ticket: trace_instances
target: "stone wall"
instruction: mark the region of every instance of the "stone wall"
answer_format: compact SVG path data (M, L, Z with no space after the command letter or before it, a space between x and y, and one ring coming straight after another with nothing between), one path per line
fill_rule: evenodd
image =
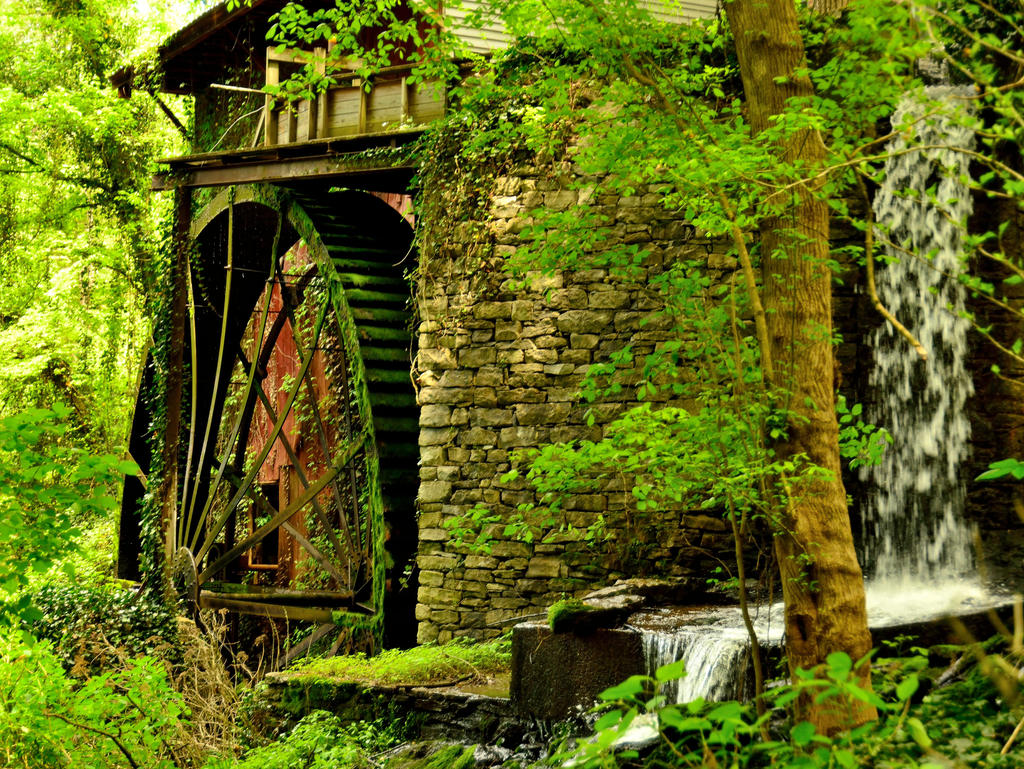
M990 463L1008 458L1024 458L1024 364L999 351L992 342L973 333L970 365L976 394L968 402L972 428L972 457L963 474L967 487L967 515L977 525L980 536L980 569L989 576L1020 586L1022 578L1021 564L1024 557L1024 486L1010 477L1000 481L974 482L974 478L987 469ZM1024 286L1001 282L1011 274L1009 268L979 261L970 267L983 273L997 288L998 293L1017 313L1004 310L977 296L969 302L969 309L976 314L980 324L988 327L993 337L1008 347L1024 333L1020 314L1024 305ZM978 195L970 227L977 232L996 231L1002 223L1005 227L997 247L1020 262L1024 250L1024 216L1013 201L986 198ZM988 242L987 247L994 251L996 243Z
M438 248L421 265L418 365L420 416L419 566L418 635L420 643L465 635L484 637L500 634L516 617L539 613L560 597L587 591L595 584L646 572L663 576L708 575L733 550L722 518L684 511L664 512L637 522L626 515L628 490L621 479L605 481L596 492L572 496L563 507L565 522L586 528L602 514L616 534L607 548L591 549L570 532L544 542L515 541L499 523L486 528L493 541L487 553L475 552L456 544L447 523L464 518L477 505L506 521L519 504L537 501L531 487L522 478L503 483L500 478L511 469L511 452L548 443L601 438L604 426L628 409L629 387L619 396L593 405L593 425L578 398L578 387L588 367L628 344L642 356L668 337L662 323L648 316L659 307L656 294L641 281L618 281L605 269L585 269L530 277L528 287L516 287L500 269L500 262L514 253L533 207L566 210L581 204L609 217L607 245L638 243L649 252L640 278L658 273L668 261L698 255L715 275L734 269L724 245L688 241L693 230L664 210L660 188L639 189L633 197L595 196L591 191L570 188L571 173L561 177L524 166L515 175L497 178L490 222L461 227L462 239ZM465 256L474 240L488 239L494 246L486 258Z
M460 636L490 637L503 631L515 618L539 614L553 601L623 577L646 573L665 577L710 576L718 564L732 562L731 541L722 518L678 509L633 522L626 485L609 481L597 492L573 496L565 506L565 521L583 527L604 515L617 536L608 550L592 549L566 534L545 542L517 542L499 522L486 528L493 541L489 553L474 552L454 541L450 525L479 505L505 522L519 505L537 500L524 480L500 480L512 467L511 452L553 442L601 438L604 426L629 408L630 390L593 406L594 422L588 425L577 391L587 369L628 344L641 356L669 337L664 327L648 316L659 307L656 294L639 281L618 281L604 269L567 270L553 275L532 275L527 288L516 286L499 266L521 246L521 234L532 222L529 211L541 206L561 211L580 205L608 216L610 245L636 243L649 253L642 273L651 278L674 260L699 257L713 277L724 277L736 268L725 244L693 240L685 222L662 209L660 187L640 188L632 197L602 196L572 187L571 165L560 175L528 167L496 180L490 221L466 224L422 265L424 277L419 290L420 518L418 621L420 643ZM993 362L1018 379L1024 371L976 337L971 364L978 393L970 405L974 430L974 459L963 472L968 485L968 515L980 525L987 566L1002 576L1018 571L1024 531L1012 500L1022 496L1018 483L969 483L991 460L1024 455L1022 388L990 373ZM851 263L842 270L834 293L835 327L842 340L837 349L837 386L851 403L871 404L867 381L874 359L866 342L881 320L865 294L862 271ZM859 538L861 484L855 472L844 475L855 536ZM833 237L838 246L855 241L860 234L835 222ZM1019 320L1002 316L991 319L1004 331ZM1016 214L1008 238L1021 239Z

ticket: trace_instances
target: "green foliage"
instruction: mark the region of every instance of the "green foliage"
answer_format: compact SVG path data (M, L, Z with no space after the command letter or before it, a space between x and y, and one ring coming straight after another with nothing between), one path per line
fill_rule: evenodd
M112 655L130 658L147 655L173 660L180 652L174 613L150 592L137 592L115 583L106 583L93 586L53 583L44 586L32 595L33 605L42 615L28 627L37 639L51 641L55 655L60 657L65 668L81 677L86 671L96 674L113 662Z
M383 719L346 723L334 715L325 711L313 711L301 719L291 732L273 743L250 750L241 761L215 757L206 764L206 769L292 769L297 766L312 769L373 769L379 765L372 757L400 743L406 737L401 719Z
M107 80L124 58L166 29L155 14L142 25L131 7L108 0L84 0L72 3L49 0L7 0L0 12L0 417L57 402L68 403L79 440L99 452L120 452L126 432L139 360L148 337L143 295L156 274L152 260L157 203L148 196L151 157L174 146L173 133L153 102L144 98L120 99Z
M403 763L395 767L395 769L439 769L471 769L477 765L474 756L474 751L472 747L464 747L460 745L448 745L434 752L419 762L408 764Z
M404 650L398 649L385 650L372 658L361 654L299 661L292 669L296 676L304 678L330 678L370 685L417 685L455 680L482 679L508 671L511 660L511 638L506 636L485 642L457 639L443 645L427 644Z
M37 409L0 420L0 596L7 614L35 620L40 614L31 605L31 598L25 591L31 582L47 572L76 547L80 524L92 517L111 514L117 502L110 493L125 473L138 472L134 463L121 461L114 457L96 457L65 444L69 429L63 422L70 412L66 407L56 406L52 409Z
M601 693L594 736L563 747L548 762L554 766L570 765L587 769L630 767L784 766L810 769L866 767L946 767L954 757L963 766L1010 767L1019 759L999 754L1000 738L1005 742L1017 719L1011 710L997 707L992 681L976 671L962 682L928 694L915 706L921 679L919 673L927 663L927 656L884 661L887 676L875 680L881 694L861 688L852 672L857 664L845 653L833 653L819 672L800 671L794 683L783 684L765 694L773 710L758 718L752 706L736 702L710 703L699 700L681 705L667 704L657 691L662 684L685 675L682 661L660 668L653 678L637 675ZM820 735L808 721L794 722L784 714L799 698L812 697L819 706L843 708L850 698L874 704L882 714L880 720L833 736ZM618 744L630 729L645 723L656 727L660 739L643 755Z
M1014 458L1009 458L990 463L988 470L977 477L976 480L981 481L996 480L1010 477L1015 481L1024 480L1024 463L1018 459Z
M887 447L893 443L893 437L887 430L864 422L862 418L862 407L860 403L847 407L846 398L840 395L837 399L837 412L839 427L840 455L850 461L851 468L876 465L881 462L883 454Z
M123 669L98 675L80 684L69 678L46 642L39 642L17 631L5 630L0 637L0 761L6 766L28 769L56 769L87 766L103 769L132 765L144 769L170 769L177 766L172 749L187 726L182 698L172 689L163 665L149 658L138 658Z

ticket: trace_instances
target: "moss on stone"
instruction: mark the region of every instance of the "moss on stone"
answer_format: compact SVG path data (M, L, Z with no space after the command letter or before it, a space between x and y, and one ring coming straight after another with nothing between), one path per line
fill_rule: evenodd
M470 769L475 766L474 753L474 748L461 745L441 742L422 742L410 745L396 754L390 757L384 765L388 769Z
M595 610L576 598L559 600L548 608L547 620L552 632L558 633L573 630L581 619Z
M462 639L442 645L428 644L404 650L388 650L372 658L361 654L305 660L295 665L287 674L290 681L310 688L317 682L339 687L342 681L367 686L402 686L435 685L446 682L485 681L508 670L511 663L511 641L507 636L480 644Z

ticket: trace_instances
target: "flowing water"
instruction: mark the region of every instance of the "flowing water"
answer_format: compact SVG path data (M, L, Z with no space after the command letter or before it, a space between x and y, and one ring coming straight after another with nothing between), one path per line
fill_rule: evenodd
M753 689L752 682L747 675L750 642L738 607L712 609L665 609L646 611L634 616L630 621L640 632L649 675L653 676L658 667L681 659L686 661L686 674L684 678L666 684L661 688L668 701L680 703L690 702L700 696L712 702L740 698ZM757 629L760 637L769 637L768 623L761 621Z
M876 363L868 383L878 399L869 414L873 423L886 427L896 439L879 466L864 469L861 476L871 487L863 510L863 567L874 589L898 592L914 585L956 582L974 573L971 533L963 517L965 493L961 465L969 455L970 424L964 406L974 389L966 366L968 321L963 318L965 291L959 280L963 231L971 209L971 195L964 182L968 174L968 157L956 149L973 147L974 133L963 117L966 91L945 86L928 88L928 103L907 98L892 116L893 127L913 125L890 142L884 177L874 201L877 239L890 263L878 271L877 290L882 303L910 330L929 354L924 362L890 324L881 324L871 339Z
M973 131L962 121L966 91L945 86L926 88L927 102L907 98L893 116L893 126L906 128L889 145L890 156L874 204L880 250L876 257L889 257L890 263L878 271L877 288L882 303L912 332L929 354L923 362L907 341L887 324L880 326L872 338L876 367L869 381L878 398L870 416L875 424L886 427L896 438L881 465L864 470L862 476L872 489L865 504L862 561L867 579L869 625L880 627L936 618L955 611L992 603L974 576L971 532L963 516L965 493L960 467L969 454L970 423L963 407L974 390L966 366L968 321L962 318L966 293L960 283L962 233L971 209L971 196L963 181L968 175L967 157L955 149L973 147ZM670 611L648 613L638 619L651 675L660 666L684 658L689 673L665 695L681 703L700 697L714 701L742 696L750 646L738 608L706 611L697 626L691 617L672 616ZM761 644L769 646L782 643L782 605L762 609L756 627Z

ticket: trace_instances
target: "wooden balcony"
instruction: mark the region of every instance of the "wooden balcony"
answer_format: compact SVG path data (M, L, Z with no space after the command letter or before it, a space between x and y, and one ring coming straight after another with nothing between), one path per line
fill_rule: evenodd
M290 101L267 95L263 116L263 145L267 147L342 137L397 133L423 126L443 116L446 108L445 90L437 81L410 83L410 66L405 65L386 68L376 72L369 81L352 72L333 75L335 84L315 98ZM325 72L326 49L317 49L312 52L296 51L279 52L274 48L268 48L266 59L266 82L269 87L277 86L308 65L321 75Z

